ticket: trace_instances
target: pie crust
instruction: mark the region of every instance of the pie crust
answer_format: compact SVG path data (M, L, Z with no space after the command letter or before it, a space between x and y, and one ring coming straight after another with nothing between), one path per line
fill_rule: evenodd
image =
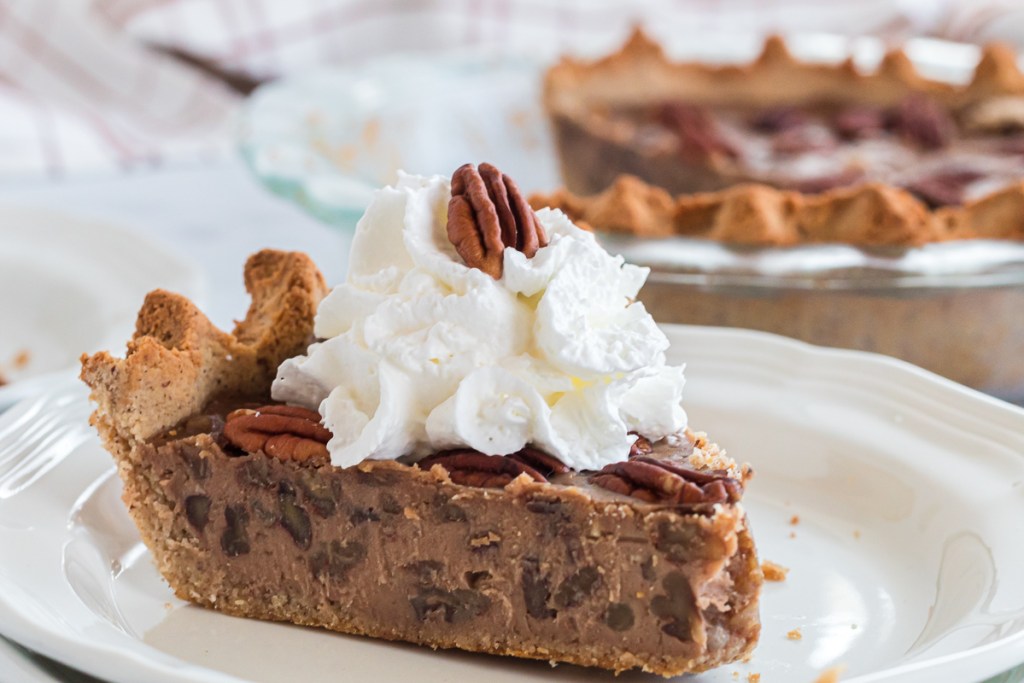
M904 247L960 239L1024 239L1024 181L966 204L931 210L907 191L877 183L838 189L815 195L776 189L765 185L747 184L713 192L674 196L635 177L626 175L618 177L608 189L591 196L579 196L563 188L548 194L538 193L529 198L533 208L551 207L561 209L573 221L602 232L625 233L647 238L690 237L744 245L785 246L807 243L844 243L856 245Z

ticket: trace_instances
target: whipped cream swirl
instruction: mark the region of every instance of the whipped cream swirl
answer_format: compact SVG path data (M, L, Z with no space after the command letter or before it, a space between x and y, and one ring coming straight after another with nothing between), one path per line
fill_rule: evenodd
M346 468L365 459L413 458L453 447L468 447L489 454L510 454L531 443L576 469L596 469L627 458L636 433L655 440L685 428L686 416L680 404L684 367L666 365L665 352L670 344L641 303L632 302L649 273L605 252L591 234L574 226L562 212L545 208L536 213L550 241L531 258L509 247L504 251L504 273L499 281L463 263L446 236L446 214L451 191L446 178L402 175L397 185L379 190L359 223L353 239L348 278L322 301L315 319L315 334L324 341L310 345L307 355L285 360L271 389L274 399L318 409L334 436L328 445L333 464Z

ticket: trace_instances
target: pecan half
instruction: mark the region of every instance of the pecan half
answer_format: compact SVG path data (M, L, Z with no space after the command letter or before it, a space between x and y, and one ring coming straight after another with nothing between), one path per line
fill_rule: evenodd
M514 182L492 165L484 163L477 168L470 164L463 165L454 172L451 181L452 196L448 207L447 234L455 249L468 266L479 269L498 280L503 271L503 252L506 247L512 247L531 257L547 243L546 235L534 212Z
M776 133L802 127L809 121L807 114L799 108L794 106L776 106L762 110L755 115L751 123L752 127L759 132L770 133Z
M879 136L885 127L885 114L883 110L877 107L861 106L851 106L837 112L832 121L834 128L839 136L847 140L852 140Z
M531 466L519 460L510 457L494 455L487 455L471 449L457 449L434 454L422 459L417 464L421 469L428 470L435 464L441 465L448 473L453 483L484 488L502 488L524 472L535 481L545 482L546 478Z
M557 458L538 449L531 447L527 447L518 452L507 456L524 464L544 474L545 477L555 474L566 473L570 471L569 467L563 463Z
M950 114L941 104L923 95L915 94L905 98L892 113L892 127L905 139L927 149L934 150L945 146L953 133L955 125Z
M678 135L680 146L680 151L684 154L694 154L701 157L707 157L718 155L733 159L741 157L739 151L730 141L723 137L712 115L702 107L677 103L667 103L660 108L659 116L661 123Z
M267 405L254 410L248 409L237 410L227 415L223 431L224 438L234 446L248 453L262 452L279 459L324 464L330 461L326 445L332 436L331 432L320 423L320 415L315 411L300 407L279 405Z
M709 486L712 492L717 492L720 488L716 485L721 484L721 489L725 491L726 500L731 503L738 502L742 496L743 486L739 480L729 477L726 470L710 470L700 471L685 467L681 465L649 457L639 457L638 461L656 465L685 479L701 487L707 495ZM724 502L715 499L713 502Z
M738 481L727 476L726 472L716 470L700 472L652 458L640 456L625 462L610 464L590 478L592 484L620 494L632 496L648 502L669 502L687 506L701 506L738 501L742 494L742 486Z

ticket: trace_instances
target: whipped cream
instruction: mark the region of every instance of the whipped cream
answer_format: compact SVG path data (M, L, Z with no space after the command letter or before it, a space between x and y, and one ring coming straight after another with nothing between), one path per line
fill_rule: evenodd
M450 189L447 178L402 175L397 185L379 190L355 230L347 280L322 300L315 321L315 335L324 340L309 347L307 355L285 360L271 389L274 399L318 409L334 438L327 444L334 464L345 468L367 459L413 458L453 447L468 447L489 454L511 454L531 443L576 469L595 469L626 459L636 433L655 440L685 428L687 418L680 404L684 367L665 365L668 340L635 297L649 272L606 253L591 234L578 228L559 210L545 209L536 212L550 242L530 258L510 247L505 250L501 280L465 265L446 236L446 218Z

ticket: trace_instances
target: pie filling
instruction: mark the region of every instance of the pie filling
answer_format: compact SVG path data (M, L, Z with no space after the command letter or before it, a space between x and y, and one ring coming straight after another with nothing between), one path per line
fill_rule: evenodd
M626 462L611 464L598 471L579 471L566 466L553 456L531 446L509 455L489 455L466 447L441 451L417 459L404 457L395 460L402 466L426 471L438 465L452 483L478 488L503 488L522 475L531 481L562 487L572 487L585 492L596 500L620 500L632 498L648 503L671 505L676 512L713 515L715 505L739 503L743 494L742 472L693 466L689 460L696 452L698 461L708 444L705 437L688 430L653 442L638 436ZM201 435L211 439L227 457L241 457L258 453L312 468L331 466L326 446L331 434L319 425L319 414L307 409L250 399L216 398L202 411L152 438L148 444L157 448ZM289 441L289 449L275 447L273 439L283 437ZM232 429L243 419L251 422L246 430ZM310 425L316 425L318 434L307 433Z
M264 416L283 406L260 406L248 401L217 400L205 410L153 438L139 449L140 477L153 489L149 497L185 514L174 515L167 533L180 544L173 551L172 584L180 597L234 614L287 621L428 644L625 669L636 666L665 675L706 669L749 653L759 631L757 596L761 582L754 546L738 503L743 485L724 471L695 467L692 458L714 457L715 447L691 431L650 444L641 440L627 464L639 465L639 475L628 468L600 472L559 471L559 462L537 451L524 457L530 464L511 480L505 470L488 469L486 459L515 463L511 456L489 456L466 450L443 452L410 464L399 461L370 461L343 470L318 457L301 460L242 450L228 428L235 413ZM671 482L678 478L689 493L673 493Z
M715 159L750 178L779 187L812 193L873 180L905 188L932 207L961 204L1024 178L1024 99L1011 101L1021 115L991 119L982 105L956 113L922 94L911 94L892 107L821 102L764 108L702 106L670 100L640 107L617 107L607 112L612 124L624 123L633 129L632 144L644 156L675 155L692 163Z

